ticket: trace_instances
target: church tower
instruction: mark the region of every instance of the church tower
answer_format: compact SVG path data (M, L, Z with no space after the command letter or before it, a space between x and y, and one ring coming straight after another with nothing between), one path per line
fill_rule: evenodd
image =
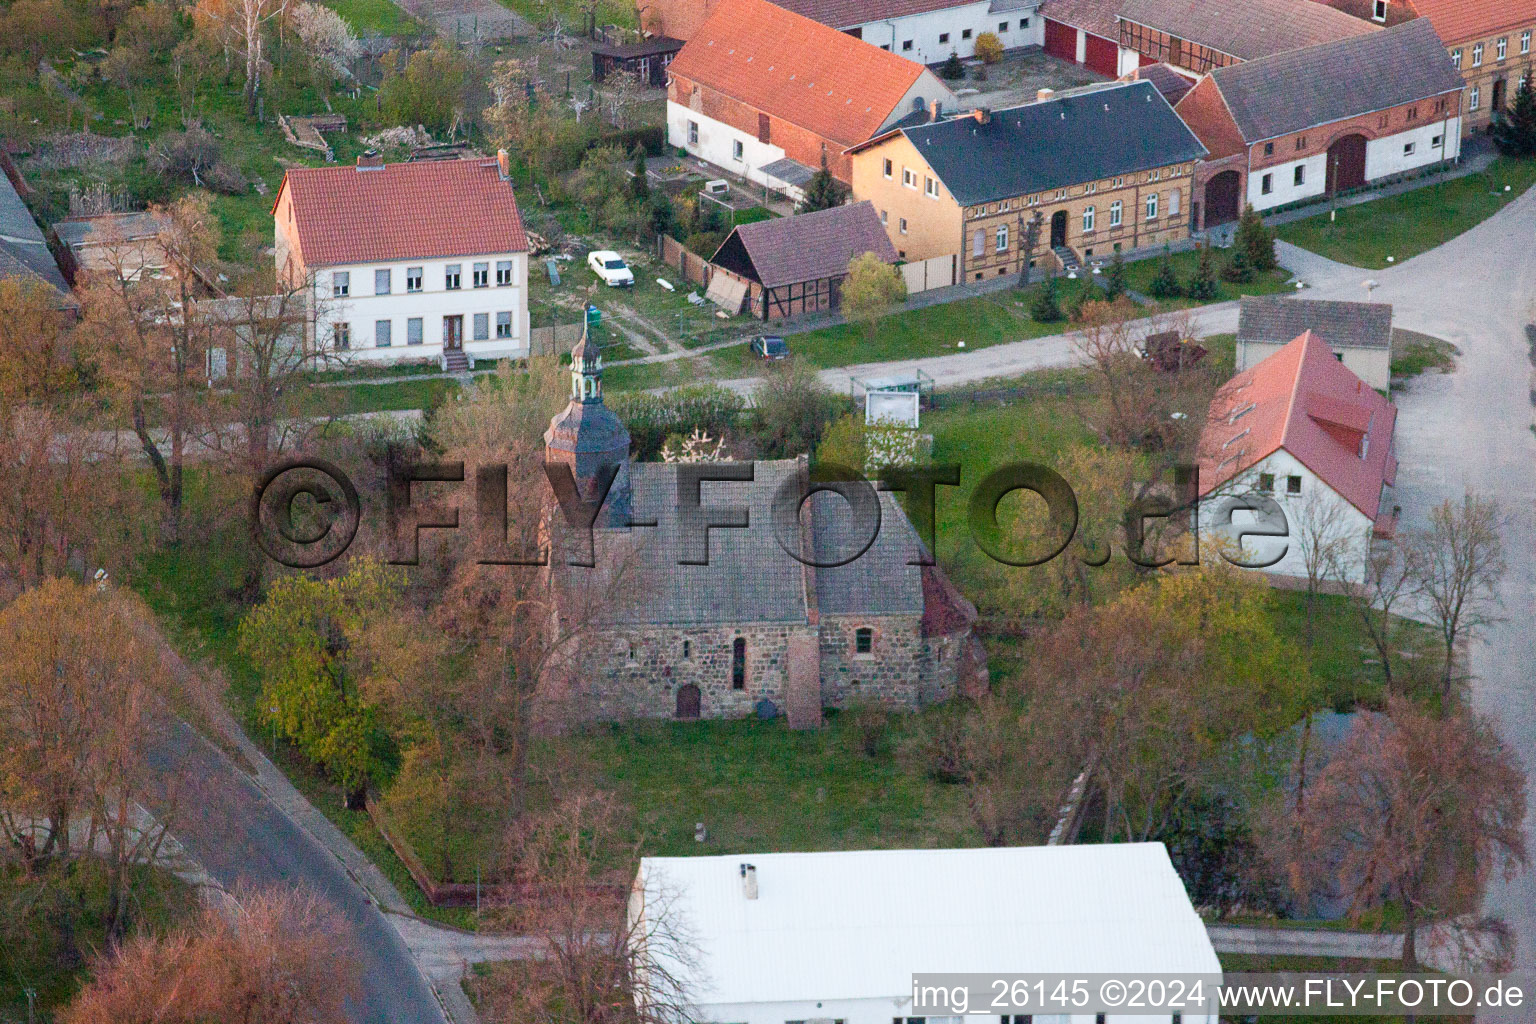
M628 527L632 509L632 496L629 472L630 436L623 424L602 402L602 362L599 349L585 332L572 353L570 401L565 409L554 417L544 435L547 462L563 462L570 466L582 497L590 500L596 489L596 478L604 466L617 466L617 472L597 520L597 527Z

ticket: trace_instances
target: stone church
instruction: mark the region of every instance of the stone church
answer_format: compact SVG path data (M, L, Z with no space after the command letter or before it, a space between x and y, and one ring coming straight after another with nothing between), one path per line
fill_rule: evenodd
M750 479L698 483L700 505L713 517L744 519L738 526L709 528L706 564L679 564L697 556L697 531L684 530L677 464L629 462L630 435L616 415L604 406L598 346L584 339L572 354L572 397L545 434L547 461L569 464L583 495L591 495L599 473L615 473L594 534L594 569L562 565L562 593L577 593L607 575L623 576L624 599L603 608L599 626L582 632L563 696L580 717L609 720L643 717L687 719L786 714L794 727L818 725L822 710L868 700L908 710L987 687L985 654L972 629L977 612L937 567L921 565L924 546L890 491L878 494L880 524L872 544L843 565L828 565L854 555L867 538L841 495L819 490L802 503L797 519L773 527L774 501L782 486L805 487L807 460L756 461Z

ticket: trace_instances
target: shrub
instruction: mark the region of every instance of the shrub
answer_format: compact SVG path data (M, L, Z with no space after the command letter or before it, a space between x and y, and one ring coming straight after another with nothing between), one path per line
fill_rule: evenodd
M722 437L735 428L744 404L741 396L713 384L696 384L659 394L640 392L616 392L606 396L606 403L623 422L629 431L636 459L655 460L670 436L686 437L696 429L715 437Z
M1149 292L1152 297L1162 300L1178 298L1182 296L1182 288L1167 250L1161 258L1158 271L1149 285Z
M820 378L815 368L799 359L790 359L774 365L755 393L756 410L751 420L753 436L760 456L766 458L789 458L815 451L827 426L845 407Z
M701 256L707 260L711 258L724 240L726 233L722 231L701 231L690 234L684 241L685 247L690 251Z
M994 32L982 32L976 38L974 48L975 56L986 64L995 64L1002 58L1004 49L999 37Z
M948 80L958 80L964 77L964 66L957 53L953 51L940 68L940 76Z
M1264 226L1261 216L1250 205L1245 207L1234 236L1234 247L1244 250L1247 266L1254 272L1265 272L1275 269L1278 265L1274 249L1275 233Z
M1244 283L1252 280L1254 276L1254 268L1249 256L1249 252L1244 246L1235 244L1229 252L1227 261L1221 272L1222 279L1234 283Z
M1055 277L1051 277L1046 279L1031 303L1030 312L1033 319L1042 323L1058 322L1065 318L1059 302Z
M1190 298L1200 301L1209 301L1215 299L1219 292L1212 252L1210 246L1201 246L1199 253L1199 257L1196 269L1185 291Z
M883 704L868 700L851 701L844 713L848 719L852 735L860 751L868 758L879 758L888 752L890 744L889 739L890 711Z
M1126 267L1121 253L1116 251L1107 271L1103 274L1105 297L1107 301L1112 301L1125 293L1127 289Z

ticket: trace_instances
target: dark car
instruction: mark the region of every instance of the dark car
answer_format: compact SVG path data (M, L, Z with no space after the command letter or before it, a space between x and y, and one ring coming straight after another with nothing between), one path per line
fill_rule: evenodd
M757 336L752 339L750 346L752 353L768 360L778 360L786 358L790 354L788 345L782 336Z

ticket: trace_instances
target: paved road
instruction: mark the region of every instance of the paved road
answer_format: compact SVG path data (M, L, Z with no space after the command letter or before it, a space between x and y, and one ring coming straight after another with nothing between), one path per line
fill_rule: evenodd
M359 1024L444 1024L445 1018L402 939L336 857L291 818L226 757L185 724L179 724L157 754L157 761L180 785L174 831L183 846L221 886L233 890L243 885L306 884L334 907L350 933L363 969L364 997L351 1016Z
M1472 701L1477 708L1495 717L1507 743L1525 761L1528 800L1536 791L1536 704L1531 683L1536 669L1536 485L1536 440L1532 428L1533 351L1524 331L1536 321L1536 190L1532 190L1489 221L1439 248L1384 271L1364 271L1306 256L1295 268L1312 286L1311 297L1364 298L1363 280L1378 281L1373 299L1394 304L1394 325L1446 338L1463 351L1456 373L1421 377L1396 399L1400 411L1397 440L1400 463L1397 490L1407 527L1423 525L1427 510L1447 498L1457 501L1467 488L1499 497L1509 516L1503 535L1509 567L1501 589L1504 620L1471 645ZM1516 964L1521 971L1536 970L1536 869L1509 882L1497 881L1487 895L1485 910L1509 922L1518 940ZM1530 1024L1530 1008L1480 1013L1479 1021ZM1528 843L1536 854L1536 811L1527 815ZM1297 261L1299 251L1285 247L1282 261Z

